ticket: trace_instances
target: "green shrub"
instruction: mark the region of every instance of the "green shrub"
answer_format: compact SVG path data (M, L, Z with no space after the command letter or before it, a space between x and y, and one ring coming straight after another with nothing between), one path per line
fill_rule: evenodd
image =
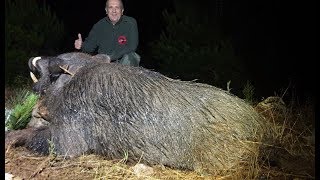
M31 117L32 110L38 99L38 95L35 94L31 92L27 91L23 96L23 98L22 103L19 103L15 105L8 117L8 119L6 123L6 127L10 130L14 130L21 129L25 128L29 121L30 121ZM22 97L20 96L16 98L19 99Z
M11 94L5 101L5 107L8 109L13 109L14 107L15 106L20 103L23 102L27 95L30 94L31 88L23 85L19 86L13 86L9 88L8 88ZM18 82L13 82L16 83Z

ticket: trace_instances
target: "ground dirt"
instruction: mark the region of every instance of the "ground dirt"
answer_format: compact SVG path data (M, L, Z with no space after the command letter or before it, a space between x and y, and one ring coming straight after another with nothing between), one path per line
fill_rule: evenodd
M72 159L65 159L52 156L39 156L22 147L12 148L6 148L5 161L5 172L14 175L14 180L29 179L44 179L48 180L63 179L73 180L108 179L130 179L134 180L143 179L188 179L192 180L203 179L214 179L215 177L207 175L200 175L194 172L174 170L163 166L155 166L151 168L153 172L135 172L133 168L135 166L126 163L121 159L109 161L100 156L92 155L83 156Z
M151 173L136 173L133 169L134 165L127 164L122 160L107 160L102 157L94 155L89 155L71 159L67 159L51 156L39 156L22 147L12 148L6 148L5 157L5 172L14 175L13 180L41 179L48 180L63 179L74 180L105 179L123 179L138 180L145 179L149 180L160 179L178 179L195 180L224 179L238 179L239 175L235 176L213 176L201 174L190 171L184 171L171 169L163 166L154 166ZM257 179L293 179L295 180L314 179L314 167L307 161L300 159L292 160L286 162L282 160L284 170L278 167L266 166L261 166L260 173Z

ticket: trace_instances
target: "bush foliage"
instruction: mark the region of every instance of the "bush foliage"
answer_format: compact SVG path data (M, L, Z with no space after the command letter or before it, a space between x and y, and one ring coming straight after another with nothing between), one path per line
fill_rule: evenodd
M32 110L35 104L36 104L39 97L39 96L29 91L26 91L23 95L23 101L20 101L23 103L17 103L14 107L10 114L9 114L7 119L6 126L9 130L14 130L21 129L25 128L29 121L30 121L31 117Z
M6 77L5 79L6 85L12 83L17 76L24 77L28 77L28 70L27 65L28 59L34 56L54 54L58 49L60 43L64 35L64 25L58 20L56 16L45 3L45 1L27 0L5 0L5 73Z
M180 6L176 5L176 13L169 13L166 9L163 13L164 22L166 23L166 27L160 36L160 40L151 44L152 54L153 59L155 60L156 66L161 72L173 78L178 78L184 80L193 80L198 79L198 81L214 85L225 89L227 82L231 80L233 85L232 89L241 93L240 89L245 85L247 78L245 65L236 56L231 41L228 35L222 33L218 18L214 15L210 16L194 18L190 11L200 12L203 8L207 8L209 7L190 8L184 4ZM188 5L192 7L192 3Z

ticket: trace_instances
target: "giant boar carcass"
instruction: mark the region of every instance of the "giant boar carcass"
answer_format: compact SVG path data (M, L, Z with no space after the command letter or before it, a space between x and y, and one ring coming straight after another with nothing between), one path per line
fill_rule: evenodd
M84 55L80 53L66 53L62 57L70 56L74 58L53 58L53 61L60 59L59 66L63 66L66 61L70 67L75 66L74 62L85 60L86 63L76 66L76 70L68 68L75 74L71 75L61 71L56 71L69 77L61 83L55 83L63 76L57 75L56 81L45 81L46 85L40 86L46 88L39 106L46 109L45 119L49 122L48 126L35 129L29 139L25 140L25 146L42 154L48 154L48 139L53 143L56 153L68 157L74 157L84 154L93 153L111 158L123 158L126 152L130 161L135 162L139 161L151 165L160 164L175 168L187 169L200 171L215 172L223 171L234 168L256 154L249 148L256 148L257 144L248 142L259 140L263 133L260 115L253 108L243 100L225 90L206 84L171 79L159 73L140 67L134 67L100 61L87 61L93 58L89 55ZM44 69L49 69L38 64L38 68L29 68L33 71ZM6 139L6 144L11 139L9 134ZM40 72L43 78L48 78L43 76L48 74Z

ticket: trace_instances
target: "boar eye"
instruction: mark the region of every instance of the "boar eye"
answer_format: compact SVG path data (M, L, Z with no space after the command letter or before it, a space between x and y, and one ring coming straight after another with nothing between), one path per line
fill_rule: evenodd
M53 82L54 82L59 78L60 74L50 74L50 81Z

